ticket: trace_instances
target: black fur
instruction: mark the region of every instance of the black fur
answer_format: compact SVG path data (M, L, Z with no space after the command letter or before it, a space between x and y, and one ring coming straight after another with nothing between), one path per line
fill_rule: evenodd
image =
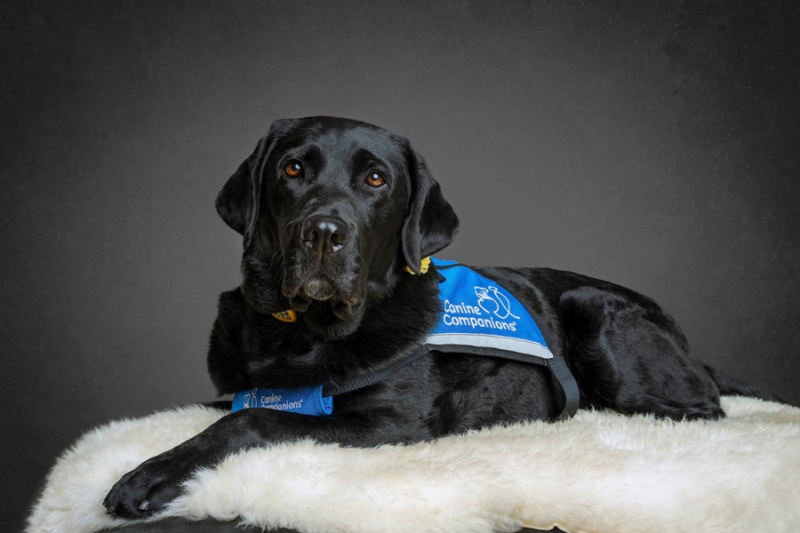
M207 360L211 377L221 395L257 387L290 387L336 383L380 369L415 350L435 324L440 310L436 269L420 275L420 259L444 249L454 239L459 222L419 154L414 152L405 138L371 125L344 119L319 117L278 121L222 189L216 204L222 220L244 237L243 285L221 295ZM495 424L537 419L552 420L561 410L565 399L543 367L472 355L431 353L373 386L335 397L335 413L327 417L313 417L263 409L246 409L226 416L202 433L171 450L149 460L123 477L103 502L112 515L128 518L147 518L179 494L183 483L197 468L213 466L225 456L247 448L309 436L320 442L365 447L388 443L409 443ZM501 284L529 306L552 351L564 356L580 387L582 407L610 408L625 414L648 413L675 419L716 419L725 415L719 405L720 388L725 392L763 396L760 392L701 364L678 326L651 300L626 288L576 274L546 269L475 268ZM281 323L270 314L292 308L302 316L296 323ZM376 171L386 180L382 187L370 187L365 180ZM285 170L298 162L303 172L293 177ZM310 220L324 220L316 230L307 228ZM403 271L408 264L417 275Z

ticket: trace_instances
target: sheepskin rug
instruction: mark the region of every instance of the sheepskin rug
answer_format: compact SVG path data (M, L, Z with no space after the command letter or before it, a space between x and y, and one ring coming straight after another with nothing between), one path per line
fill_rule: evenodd
M722 404L729 418L716 422L671 422L645 416L627 417L601 411L580 411L572 420L556 423L530 423L493 428L415 445L352 449L303 441L248 451L230 457L214 469L200 471L186 486L186 492L159 517L217 518L265 527L289 527L305 532L511 532L523 526L546 530L554 526L571 533L590 532L603 533L701 531L706 532L767 531L771 533L800 531L800 409L754 399L725 397ZM146 459L184 441L226 414L216 409L193 407L158 413L142 419L113 422L88 433L58 460L29 519L27 532L88 533L127 522L109 518L100 502L117 479Z

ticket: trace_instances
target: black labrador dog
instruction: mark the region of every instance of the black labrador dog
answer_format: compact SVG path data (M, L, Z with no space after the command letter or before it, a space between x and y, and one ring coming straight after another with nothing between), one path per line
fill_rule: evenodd
M216 207L223 220L244 237L242 286L221 295L210 343L207 368L221 395L255 388L295 388L318 384L340 384L378 373L379 380L336 396L331 416L309 416L270 409L243 409L229 414L192 439L144 463L117 482L103 502L112 515L131 519L149 517L181 493L181 486L197 468L211 467L228 455L247 448L310 437L319 442L364 447L390 443L409 443L501 423L556 418L567 401L545 367L480 355L432 351L408 364L397 365L418 349L442 315L437 267L422 273L422 260L446 247L457 234L458 220L423 160L404 137L366 123L330 117L278 120L221 190ZM702 364L679 328L652 300L626 288L572 273L540 268L483 268L475 270L513 292L531 311L551 351L566 362L579 388L581 407L609 408L625 414L644 413L675 419L716 419L723 416L719 393L767 397L763 393Z

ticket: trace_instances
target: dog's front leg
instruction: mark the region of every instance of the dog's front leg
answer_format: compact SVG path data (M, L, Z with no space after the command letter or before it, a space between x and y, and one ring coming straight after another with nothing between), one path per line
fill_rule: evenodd
M323 443L337 442L346 445L370 446L376 444L370 436L375 434L363 420L359 423L334 416L316 417L265 409L245 409L224 417L199 434L176 447L146 461L134 470L124 475L114 486L105 499L104 505L113 516L121 518L138 519L151 516L164 508L166 504L181 494L183 485L197 469L212 467L230 454L257 446L309 437Z

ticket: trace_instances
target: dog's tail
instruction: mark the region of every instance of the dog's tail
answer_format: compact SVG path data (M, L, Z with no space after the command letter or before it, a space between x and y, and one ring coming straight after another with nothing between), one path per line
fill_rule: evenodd
M787 403L787 402L742 381L736 379L708 365L704 365L706 370L715 382L719 390L721 395L728 395L752 397L782 403Z

